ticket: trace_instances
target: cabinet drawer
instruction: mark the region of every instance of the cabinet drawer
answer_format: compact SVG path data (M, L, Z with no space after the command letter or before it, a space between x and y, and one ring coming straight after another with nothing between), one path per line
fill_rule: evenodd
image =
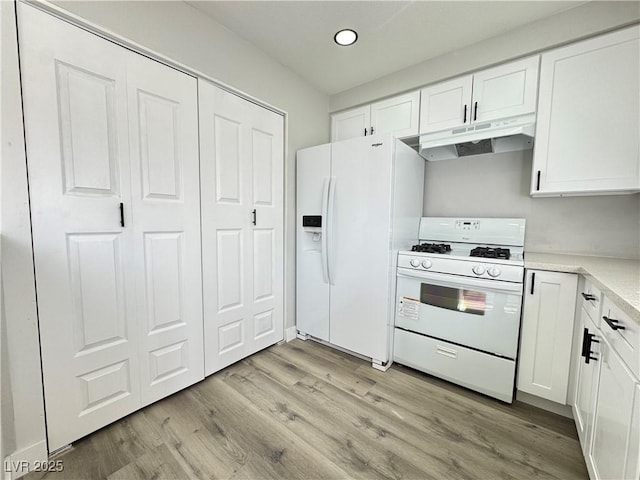
M592 281L587 278L583 288L580 292L581 304L591 319L596 325L600 325L600 316L602 300L602 292L594 285Z
M636 377L640 376L640 326L627 315L609 299L605 297L603 302L602 317L600 328L603 334L613 349L627 365Z
M513 397L513 380L515 376L515 361L493 356L440 340L396 328L394 336L394 360L399 363L433 375L510 403Z

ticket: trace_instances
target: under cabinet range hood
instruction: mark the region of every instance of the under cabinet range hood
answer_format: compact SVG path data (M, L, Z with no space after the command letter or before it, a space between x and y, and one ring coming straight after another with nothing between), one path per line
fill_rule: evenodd
M533 148L533 141L535 126L535 113L522 116L484 122L480 122L434 133L424 134L420 136L419 154L428 161L444 160L486 153L498 153L530 149Z

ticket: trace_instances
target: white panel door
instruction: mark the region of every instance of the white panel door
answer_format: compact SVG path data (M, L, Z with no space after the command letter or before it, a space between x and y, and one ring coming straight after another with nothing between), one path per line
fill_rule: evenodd
M390 133L397 137L418 136L418 131L420 100L420 92L419 90L371 104L371 134L377 134Z
M173 393L204 378L201 269L197 82L195 78L142 56L130 52L127 56L127 70L132 191L132 203L123 207L133 209L134 256L137 296L137 315L139 322L139 346L143 404L147 404Z
M472 122L488 121L536 112L539 56L535 56L482 71L473 75Z
M561 404L567 404L567 395L577 284L577 275L573 274L531 270L527 272L522 320L517 389Z
M330 293L330 343L385 363L388 359L387 332L390 272L391 184L393 143L390 136L364 138L332 144L331 175L333 179L329 194L328 238Z
M468 75L421 89L420 123L420 134L435 132L469 124L471 120L472 75Z
M201 80L199 84L200 113L203 267L205 355L205 374L210 374L283 339L283 120L281 116Z
M371 105L367 105L331 115L331 141L335 142L363 136L370 134L369 129L371 126Z
M134 279L132 273L131 229L121 227L120 204L131 205L130 191L125 50L113 44L20 3L20 40L30 194L49 450L54 450L138 408L140 397ZM132 224L131 209L124 210L124 225Z

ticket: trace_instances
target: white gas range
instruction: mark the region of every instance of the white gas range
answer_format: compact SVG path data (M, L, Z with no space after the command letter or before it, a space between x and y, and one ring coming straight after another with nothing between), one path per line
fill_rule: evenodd
M525 219L519 219L423 217L420 223L420 242L409 251L400 251L398 255L396 308L394 336L394 357L395 361L494 397L506 402L512 402L513 395L519 332L524 270L524 243Z

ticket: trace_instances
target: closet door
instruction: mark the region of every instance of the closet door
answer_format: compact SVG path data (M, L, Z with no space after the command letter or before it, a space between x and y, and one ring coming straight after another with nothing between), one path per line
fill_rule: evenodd
M52 451L135 410L141 404L133 269L132 230L121 226L120 204L131 205L128 133L125 50L113 44L19 2L20 56L22 75L29 180L39 319L49 445ZM123 219L126 226L132 223L131 209L126 208Z
M201 272L197 82L195 78L135 53L127 52L127 76L128 92L133 224L133 267L135 271L142 394L142 404L148 404L188 386L204 378L204 365L202 335L202 295Z
M283 117L205 82L199 81L202 212L205 357L205 371L207 375L283 339Z

